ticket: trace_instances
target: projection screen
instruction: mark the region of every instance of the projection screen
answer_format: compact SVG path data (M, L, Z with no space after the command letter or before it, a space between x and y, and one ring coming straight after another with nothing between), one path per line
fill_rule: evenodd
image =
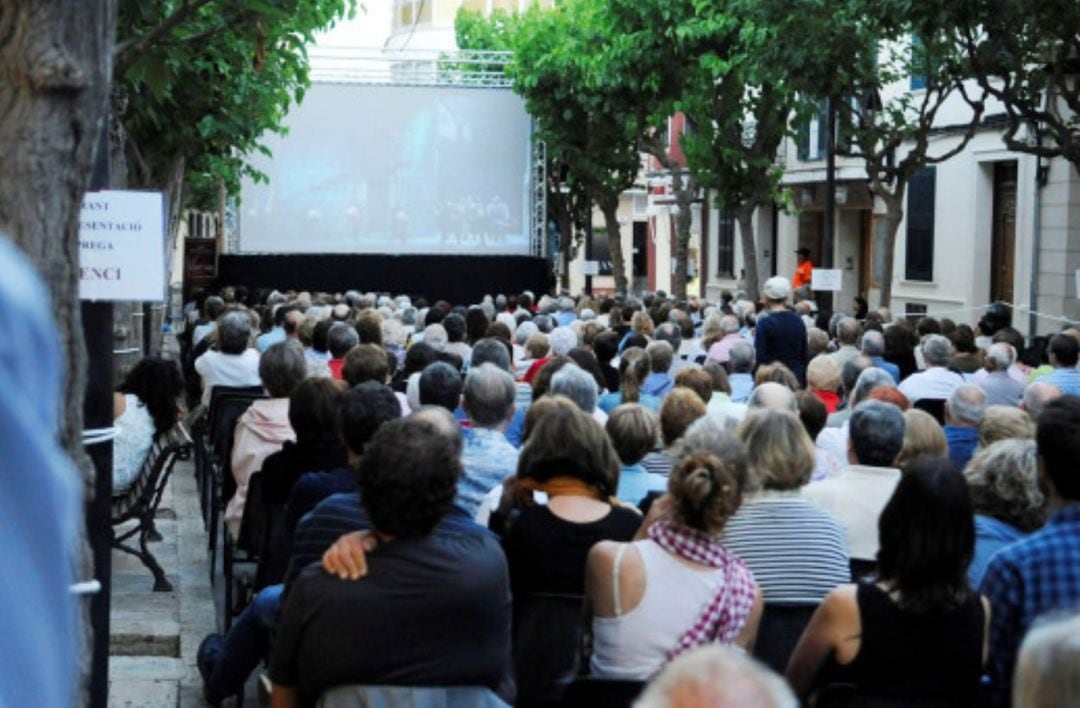
M243 182L239 210L239 249L241 253L529 254L530 121L521 98L507 89L495 89L314 83L299 106L294 106L285 119L288 134L263 137L273 156L255 155L250 164L269 178L269 183Z

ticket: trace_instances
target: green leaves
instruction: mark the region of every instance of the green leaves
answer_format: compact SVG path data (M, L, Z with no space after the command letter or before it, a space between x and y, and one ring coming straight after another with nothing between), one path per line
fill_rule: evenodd
M302 101L309 82L306 42L340 18L355 12L356 0L196 0L156 3L120 0L118 26L127 33L117 44L139 52L126 71L115 77L115 84L128 95L128 107L123 119L136 159L132 178L133 186L161 186L163 170L177 154L186 158L191 197L199 207L215 205L217 191L200 188L223 178L229 193L237 194L242 175L254 176L244 162L247 155L264 149L258 140L267 131L278 131L290 104Z

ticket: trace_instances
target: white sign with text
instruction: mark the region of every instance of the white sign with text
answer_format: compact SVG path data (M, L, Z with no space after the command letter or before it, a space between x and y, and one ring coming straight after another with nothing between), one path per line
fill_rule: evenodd
M79 235L80 299L110 301L160 301L164 299L165 283L164 265L165 219L162 193L157 192L103 191L85 193L81 209Z
M815 291L838 291L842 289L842 270L838 269L827 269L813 268L812 275L811 288Z
M600 267L599 261L591 260L585 260L582 264L582 274L588 276L597 276L599 273Z

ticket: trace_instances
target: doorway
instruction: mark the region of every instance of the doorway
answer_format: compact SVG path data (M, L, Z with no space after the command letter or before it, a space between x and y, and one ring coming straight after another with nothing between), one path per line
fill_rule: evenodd
M990 301L1014 302L1015 228L1017 181L1017 162L1011 161L994 164L994 176L992 238L992 248L990 270Z

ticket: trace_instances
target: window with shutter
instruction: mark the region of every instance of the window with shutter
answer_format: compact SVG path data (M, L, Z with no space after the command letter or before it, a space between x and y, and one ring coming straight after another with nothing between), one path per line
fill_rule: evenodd
M932 281L933 277L936 168L932 166L922 168L911 179L908 188L906 215L907 219L905 279L915 281Z

